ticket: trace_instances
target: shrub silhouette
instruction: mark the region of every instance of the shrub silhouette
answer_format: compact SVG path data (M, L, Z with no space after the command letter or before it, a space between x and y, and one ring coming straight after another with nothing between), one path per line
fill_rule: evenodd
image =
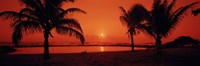
M173 41L169 42L168 42L165 44L164 44L162 48L172 48L183 47L184 45L188 45L197 46L198 45L200 41L192 38L189 36L181 36L177 38Z

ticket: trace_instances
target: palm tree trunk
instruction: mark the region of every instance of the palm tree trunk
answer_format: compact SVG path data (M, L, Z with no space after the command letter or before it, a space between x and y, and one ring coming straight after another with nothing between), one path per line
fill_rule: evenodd
M50 31L46 30L44 32L44 50L43 59L49 59L50 58L49 51L49 41L48 43L49 32Z
M156 55L161 55L161 42L162 44L161 38L163 37L161 37L158 35L157 34L156 41Z
M134 52L134 42L133 35L134 34L130 33L131 39L131 44L132 42L131 46L132 48L132 52Z

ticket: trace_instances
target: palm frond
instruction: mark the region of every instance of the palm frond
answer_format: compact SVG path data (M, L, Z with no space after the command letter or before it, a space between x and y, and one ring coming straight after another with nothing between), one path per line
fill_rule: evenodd
M50 1L48 2L52 4L56 7L61 7L62 3L63 5L64 0L44 0L47 2L48 1ZM48 3L46 3L46 4L47 4Z
M43 15L44 14L45 10L44 4L43 1L45 0L19 0L22 5L26 5L26 9L27 8L34 10L31 12L35 11L35 13L30 15ZM44 17L45 16L43 16L43 17Z
M66 26L76 29L81 32L83 32L81 26L78 22L77 20L73 19L63 19L53 24L55 27L58 26Z
M130 20L132 20L132 23L136 25L139 24L141 24L139 23L145 20L147 20L148 17L150 17L149 11L142 5L140 4L135 4L128 12L128 13L130 16Z
M124 8L123 7L119 7L119 9L120 9L122 14L121 15L119 18L122 24L127 26L127 28L130 27L129 22L130 21L129 18L130 18L128 14Z
M18 1L22 4L20 5L26 5L26 7L29 7L34 8L38 7L38 2L37 4L36 0L20 0Z
M48 0L53 3L51 4L55 4L53 5L60 7L63 3L64 2L75 2L75 0Z
M65 0L63 1L70 2L75 2L75 0Z
M57 16L63 17L69 13L73 13L76 12L86 14L86 12L78 8L70 8L68 9L63 11L62 9L61 14L60 12ZM61 10L60 8L59 10Z
M62 12L66 11L62 8L58 8L60 7L56 8L61 12Z
M28 8L25 8L21 9L19 13L29 15L34 15L35 13L33 9Z
M192 14L195 16L197 16L200 12L200 8L199 8L195 10L192 10Z
M192 7L196 4L198 4L198 2L194 2L190 4L183 7L179 10L178 11L177 13L173 15L174 17L172 19L171 23L172 27L175 27L176 25L179 21L179 19L180 21L182 16L185 12L186 13L187 10Z
M170 13L172 12L172 8L173 8L176 2L176 0L173 0L169 5L167 9L166 13L168 17L173 14Z
M40 7L44 7L44 5L43 0L36 0L36 2Z
M152 31L154 31L151 25L150 27L148 24L138 24L137 27L137 29L148 35L149 35L155 38L155 33Z
M119 8L121 11L122 15L127 15L127 14L126 10L122 7L119 7Z
M49 1L56 7L61 7L64 2L74 2L76 0L47 0Z
M36 18L34 19L39 18L44 18L44 12L43 12L40 10L35 9L37 10L29 8L24 8L22 9L21 9L19 13L21 14L25 14L31 16Z
M168 1L166 0L164 0L162 4L161 3L162 6L167 7L168 3Z
M76 12L87 14L86 13L86 12L78 8L67 8L69 9L65 10L65 13L68 13L73 12L71 13Z
M81 41L82 45L84 44L85 39L83 35L83 34L72 28L67 27L63 26L58 26L56 27L56 31L58 34L65 35L74 36Z
M15 29L19 29L23 32L26 32L28 34L29 33L33 33L37 31L38 32L42 32L42 27L39 22L33 21L23 20L19 20L11 24L11 28L12 26L15 31Z
M26 34L30 33L34 33L35 31L42 32L42 28L40 27L39 23L32 21L19 21L21 20L17 21L11 24L11 28L12 26L14 31L12 35L12 40L16 47L17 46L18 46L19 41L21 40L23 36L22 35L24 31Z
M128 18L124 17L125 16L120 16L120 18L119 18L122 24L122 25L126 25L128 28Z
M0 13L0 17L4 17L4 19L8 19L17 20L21 19L26 18L33 20L38 20L38 19L32 16L24 14L19 13L12 11L7 11Z
M152 9L153 8L152 10L157 9L160 4L161 4L161 0L154 0L153 5Z

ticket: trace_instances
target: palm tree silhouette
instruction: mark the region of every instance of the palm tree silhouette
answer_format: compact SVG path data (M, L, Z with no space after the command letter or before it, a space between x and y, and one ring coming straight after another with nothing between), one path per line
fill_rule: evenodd
M74 2L74 0L20 0L20 4L21 3L27 6L19 11L21 12L8 11L2 12L1 11L0 16L5 18L6 19L11 19L15 21L10 25L12 26L14 31L12 37L13 43L17 46L19 42L22 38L24 33L28 34L29 33L39 32L43 32L44 36L44 50L43 59L48 59L50 58L49 51L49 43L48 39L50 35L53 39L53 35L51 34L51 30L55 28L55 29L58 34L65 35L74 36L79 39L82 43L83 44L85 40L83 34L82 34L83 32L80 25L77 20L73 19L68 16L66 16L70 13L77 12L86 13L80 9L76 8L70 8L65 10L61 8L62 3L65 2Z
M154 37L156 41L155 46L156 44L156 55L159 54L157 55L161 54L161 45L162 41L160 40L164 37L167 37L172 30L175 29L175 28L180 21L184 15L184 12L185 14L187 10L199 2L194 2L182 7L181 7L174 11L173 9L176 2L176 0L174 0L170 3L166 0L163 1L163 2L160 0L154 0L153 7L151 11L150 12L150 18L148 20L150 21L148 21L150 25L151 30L148 31L152 31L149 34Z
M196 16L200 13L200 8L199 8L195 10L192 10L192 15L193 13L195 17Z
M144 20L147 19L148 11L140 4L136 4L131 8L129 9L131 10L126 11L123 7L119 7L122 13L120 17L120 19L123 25L127 26L128 30L128 31L127 33L130 38L131 38L132 52L134 52L134 40L133 36L137 34L138 32L139 34L139 30L143 31L146 29L144 29L146 25L146 21L145 23Z

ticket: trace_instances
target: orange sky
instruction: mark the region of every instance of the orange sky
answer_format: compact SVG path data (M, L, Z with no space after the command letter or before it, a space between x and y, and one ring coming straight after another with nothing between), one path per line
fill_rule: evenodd
M153 0L78 0L74 3L65 3L63 6L64 10L65 9L69 7L76 7L81 9L87 12L87 15L75 13L74 19L75 18L76 18L82 26L86 40L86 42L99 42L118 43L130 43L130 41L125 33L127 32L127 31L126 27L122 25L119 19L120 13L119 6L123 6L125 9L129 9L132 5L136 3L140 3L142 4L149 10L151 9ZM199 17L200 19L200 15L195 17L193 15L192 16L190 11L189 10L187 14L185 17L172 32L168 37L163 39L163 42L171 41L172 40L179 36L185 35L186 36L192 36L193 38L200 39L200 33L199 28L200 22ZM11 20L6 20L6 21L1 18L0 21L0 42L11 42L12 29L9 26L9 22L10 24ZM5 11L19 11L21 7L22 8L17 0L0 0L0 12ZM75 42L79 42L79 40L72 38L70 38L65 36L57 35L53 30L54 39L50 38L50 42L53 43L62 43ZM25 35L22 41L23 42L41 42L43 41L43 37L41 33L35 33L37 34L33 34ZM135 36L135 43L152 43L155 41L151 37L141 33ZM175 7L179 7L195 1L200 1L198 0L176 0L178 1ZM198 4L194 9L200 7L200 4ZM105 35L101 36L101 34L102 33Z

